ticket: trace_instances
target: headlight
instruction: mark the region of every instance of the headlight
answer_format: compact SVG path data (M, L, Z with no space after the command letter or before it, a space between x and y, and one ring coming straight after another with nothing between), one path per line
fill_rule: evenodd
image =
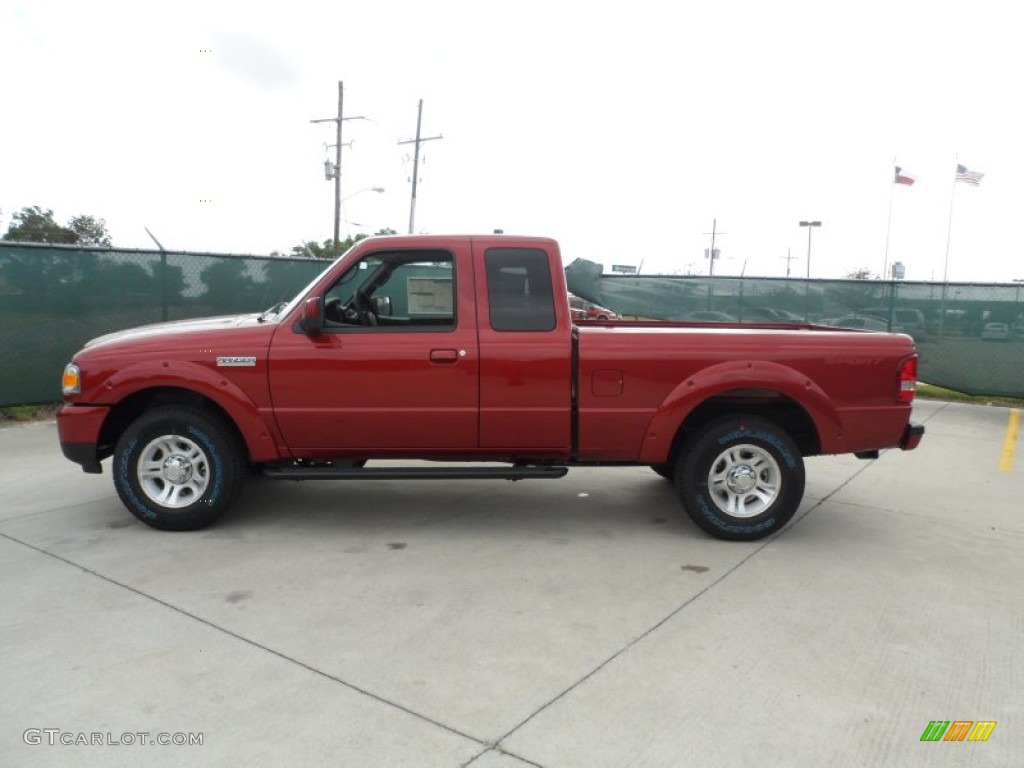
M62 379L62 391L64 395L80 394L81 390L81 382L80 371L77 365L70 363L65 367Z

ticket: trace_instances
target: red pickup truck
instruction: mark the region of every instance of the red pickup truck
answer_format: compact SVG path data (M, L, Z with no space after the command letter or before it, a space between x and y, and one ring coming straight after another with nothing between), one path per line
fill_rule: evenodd
M723 539L752 540L774 533L792 519L804 492L804 456L847 453L874 459L882 448L914 449L925 431L910 421L918 358L910 336L811 326L611 321L572 323L558 244L549 238L494 236L395 236L364 239L331 265L291 302L258 314L166 323L114 333L89 342L65 369L58 425L63 453L87 472L100 473L102 460L113 455L113 479L120 498L136 517L157 529L198 529L216 520L235 499L248 471L285 479L555 478L580 465L645 465L674 483L686 513L704 530Z

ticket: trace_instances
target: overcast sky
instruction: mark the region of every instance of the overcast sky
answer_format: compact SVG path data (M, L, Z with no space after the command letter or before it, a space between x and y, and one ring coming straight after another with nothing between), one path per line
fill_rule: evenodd
M888 260L904 262L909 280L942 279L953 197L948 273L950 280L1005 281L1023 277L1024 127L1019 92L1024 56L1016 10L1006 0L958 2L740 0L707 2L482 2L371 0L261 4L225 2L126 3L1 0L0 61L4 78L0 127L0 234L14 212L29 204L52 208L61 223L77 213L103 217L117 246L151 248L147 226L168 249L261 254L332 236L334 197L322 163L333 155L334 125L309 122L337 114L337 81L345 82L345 114L374 120L345 122L343 235L386 227L408 231L412 146L397 143L415 136L417 101L423 98L423 136L444 136L423 146L415 230L432 233L493 231L556 237L567 261L580 257L610 264L643 265L643 273L708 270L703 254L716 218L722 256L715 273L778 276L806 272L807 232L797 222L814 218L811 276L836 278L860 267L882 272L892 198ZM953 182L956 159L985 176L978 188ZM893 186L893 157L916 184Z

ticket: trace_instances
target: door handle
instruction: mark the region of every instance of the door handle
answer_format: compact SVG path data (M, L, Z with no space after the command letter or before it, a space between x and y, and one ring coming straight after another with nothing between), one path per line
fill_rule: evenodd
M466 357L466 350L444 349L435 349L430 351L430 361L437 363L455 363L461 358Z

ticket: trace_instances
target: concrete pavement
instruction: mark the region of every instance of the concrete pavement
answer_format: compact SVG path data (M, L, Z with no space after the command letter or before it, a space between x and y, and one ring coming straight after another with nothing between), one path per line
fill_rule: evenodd
M87 476L60 456L53 423L0 429L0 681L0 766L240 765L429 766L488 768L598 766L1017 765L1024 750L1023 651L1024 449L1008 472L997 469L1006 451L1007 409L923 401L915 409L929 430L917 452L889 452L876 461L827 456L808 460L807 496L796 521L767 542L727 543L708 538L682 514L671 485L644 468L575 469L561 481L251 482L232 512L210 530L181 534L159 532L137 523L119 503L108 476ZM997 721L987 743L919 741L933 720ZM149 744L192 737L203 744Z

